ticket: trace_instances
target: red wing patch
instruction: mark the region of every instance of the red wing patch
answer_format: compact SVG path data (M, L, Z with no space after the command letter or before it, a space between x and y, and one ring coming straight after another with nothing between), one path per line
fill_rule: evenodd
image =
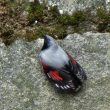
M68 55L68 56L72 62L73 64L77 64L76 60L73 59L71 55L67 53Z
M57 71L53 70L48 73L51 78L55 80L63 80L63 79L59 74Z

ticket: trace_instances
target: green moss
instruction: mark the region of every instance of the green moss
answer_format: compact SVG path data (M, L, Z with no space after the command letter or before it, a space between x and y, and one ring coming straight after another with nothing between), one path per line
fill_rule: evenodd
M110 23L107 28L107 32L110 32Z
M48 34L53 36L55 38L61 39L65 38L67 34L66 29L66 27L61 25L52 25L54 26L50 26L48 29L49 33Z
M88 31L89 31L110 32L110 10L109 13L106 9L102 8L98 8L97 11L96 15L92 15L91 13L91 9L88 8L88 9L81 11L80 9L78 12L78 10L71 15L65 13L61 15L60 14L58 9L57 6L52 7L51 5L49 10L48 10L46 2L45 2L42 4L40 4L38 0L34 0L36 1L33 3L31 3L23 1L22 2L14 0L1 0L0 6L4 8L2 9L5 9L3 16L1 16L1 29L0 27L1 34L0 38L2 38L3 42L7 45L11 44L16 38L15 36L19 36L15 33L19 30L19 33L16 33L20 36L24 37L29 41L31 41L43 36L44 34L48 34L51 35L56 38L57 35L58 39L62 39L70 32L71 34L75 32L80 33L82 33ZM33 23L35 22L36 19L38 22L37 24ZM5 29L9 24L10 28L10 29L8 29L9 27ZM23 13L27 11L28 13L28 15L25 13ZM22 14L26 14L27 15L22 16ZM69 32L69 27L71 27L70 31ZM26 32L22 33L22 31L23 30ZM93 25L96 28L92 28ZM28 23L28 28L27 26ZM21 34L20 32L21 30Z
M27 5L27 3L26 3L22 1L22 2L14 0L8 0L8 6L7 4L8 9L8 13L10 17L16 17L20 15L23 10L25 10L25 9Z
M63 25L71 25L71 16L66 13L64 14L59 16L58 18L58 22L62 24Z
M8 46L13 43L16 39L16 36L12 36L11 38L3 38L2 40L6 46Z
M104 21L100 22L99 22L97 26L97 28L99 32L103 32L106 31L107 27L108 27L108 23Z
M32 30L27 30L25 38L29 41L35 40L35 39L39 38L48 33L48 29L47 31L46 27L40 26Z
M97 11L97 15L99 19L109 21L110 23L110 12L103 8L98 8Z
M53 8L51 5L50 10L50 12L54 18L54 19L59 17L57 16L60 16L60 14L57 6L53 6Z
M1 36L2 37L10 37L14 32L15 31L8 29L10 30L4 30L6 31L2 33Z
M31 3L28 9L28 13L30 13L28 15L28 19L30 24L34 22L35 20L42 21L43 21L43 12L45 8L46 7L42 4L37 4Z
M27 30L27 32L25 33L27 33L25 37L28 41L31 41L41 37L46 34L52 35L55 39L56 37L56 36L60 39L64 39L62 38L66 37L67 33L66 31L66 27L62 27L61 25L56 24L54 25L44 27L46 26L40 26L34 29L34 31L30 30L32 31Z
M84 33L86 31L84 27L82 26L74 26L73 28L73 32L78 33Z
M29 5L28 11L29 15L28 13L28 19L30 24L34 23L35 20L37 20L42 23L49 23L49 22L54 20L55 21L60 14L59 13L57 6L52 7L51 5L50 9L49 11L45 4L44 2L44 4L36 3L38 4L32 3Z
M108 24L110 24L110 11L105 10L107 9L102 8L98 8L97 11L98 22L98 26L97 27L99 32L102 32L108 30Z
M71 17L71 23L74 25L78 25L86 20L86 13L83 11L77 11L73 13Z
M1 33L1 37L6 46L10 45L16 38L14 35L14 31L10 29L8 30L9 29L5 29L4 32Z
M60 16L59 17L58 19L59 23L63 24L64 25L78 25L84 21L86 20L86 16L85 12L81 11L77 11L71 15L69 15L66 13Z
M48 31L46 27L41 26L41 28L40 26L37 30L36 28L35 36L36 36L38 37L36 38L41 37L46 34L48 34Z

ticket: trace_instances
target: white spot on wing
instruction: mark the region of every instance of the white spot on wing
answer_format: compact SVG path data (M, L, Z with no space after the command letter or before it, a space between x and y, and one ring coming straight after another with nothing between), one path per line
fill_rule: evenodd
M49 78L51 78L48 72L47 74Z
M63 86L60 86L62 90L63 88L64 90Z
M57 84L54 85L59 88L59 85Z
M68 88L70 88L70 86L68 85L65 86Z
M66 88L68 87L64 86L65 89L68 89Z

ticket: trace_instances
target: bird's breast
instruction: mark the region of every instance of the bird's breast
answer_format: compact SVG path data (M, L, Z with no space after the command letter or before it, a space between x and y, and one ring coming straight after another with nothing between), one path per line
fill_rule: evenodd
M67 55L64 51L63 53L62 50L58 51L60 50L54 51L48 51L50 50L43 52L41 54L41 58L44 63L49 65L50 66L54 67L55 68L60 68L64 67L65 64L69 64L68 63L69 60Z

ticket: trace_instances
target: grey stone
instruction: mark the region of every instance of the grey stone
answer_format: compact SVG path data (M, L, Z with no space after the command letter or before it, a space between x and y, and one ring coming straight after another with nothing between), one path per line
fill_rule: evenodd
M31 42L27 42L24 40L20 39L16 40L13 44L7 47L1 42L0 43L0 110L109 110L110 108L110 33L96 33L88 32L81 35L79 34L72 34L67 36L64 40L60 40L58 41L61 46L68 52L72 54L76 60L80 63L87 73L88 79L85 84L83 90L81 91L77 94L61 94L57 93L53 87L52 88L50 84L43 73L38 61L38 55L42 46L42 40L40 39Z
M110 10L110 0L38 0L41 1L46 1L47 4L48 2L48 4L53 6L56 5L57 5L59 9L65 11L63 12L67 12L71 14L73 14L71 13L77 10L83 10L87 8L91 8L92 10L93 11L94 11L99 7L105 6L103 7L106 8L108 10Z

